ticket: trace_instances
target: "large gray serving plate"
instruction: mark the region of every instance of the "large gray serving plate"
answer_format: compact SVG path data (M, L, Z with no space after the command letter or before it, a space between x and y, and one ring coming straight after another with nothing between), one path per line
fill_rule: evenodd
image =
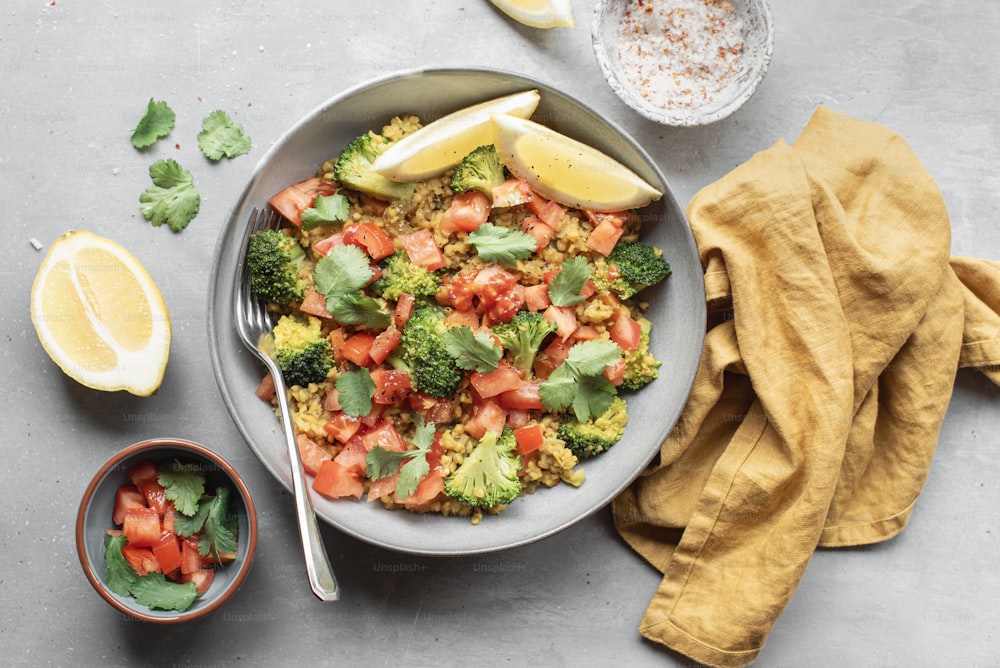
M253 392L265 370L239 342L233 324L233 291L240 242L251 210L264 205L269 197L287 185L313 175L320 163L337 154L349 141L369 130L377 131L396 114L416 113L425 123L471 104L527 89L538 89L542 100L532 119L597 148L630 167L665 194L662 199L643 210L643 240L663 249L673 271L668 280L644 294L652 304L648 316L652 322L651 350L663 363L659 380L628 398L630 418L623 440L607 452L583 464L588 480L578 488L567 485L537 491L514 502L507 510L474 526L465 518L388 511L376 502L314 498L318 515L341 531L384 548L420 555L459 555L489 552L526 544L554 534L605 506L647 467L677 419L689 393L700 358L705 328L705 307L702 268L690 228L654 159L615 125L575 99L545 83L519 75L486 69L404 70L352 88L330 99L293 125L262 158L231 211L218 240L209 288L208 317L210 355L221 395L239 431L268 471L289 490L291 477L280 426L269 405L257 400Z

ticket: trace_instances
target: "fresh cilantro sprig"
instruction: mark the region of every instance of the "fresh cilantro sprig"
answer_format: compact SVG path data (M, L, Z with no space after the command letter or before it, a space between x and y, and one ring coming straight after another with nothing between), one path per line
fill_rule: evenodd
M193 603L197 596L195 583L191 582L181 584L167 581L162 573L152 572L140 577L133 567L125 560L121 549L128 543L124 535L106 536L105 543L105 580L110 590L121 596L134 596L139 603L153 609L184 611Z
M158 469L157 481L164 487L166 498L174 503L176 510L182 514L189 517L195 515L198 510L198 505L205 492L205 479L203 475L195 464L185 464L175 459L168 464L161 465Z
M370 282L374 276L367 254L357 246L347 244L336 246L316 264L313 277L316 288L325 296L327 309L337 321L343 324L358 325L367 329L384 329L389 325L391 318L382 308L382 304L373 298L363 296L360 290Z
M476 248L478 256L485 261L506 265L513 265L517 259L527 259L537 249L537 240L532 236L522 231L497 225L488 222L482 224L468 235L467 240Z
M153 145L158 139L168 136L175 124L175 114L165 101L155 101L152 97L148 103L146 111L133 131L131 137L131 142L134 147L141 150Z
M350 202L344 194L337 193L329 196L318 195L315 199L313 206L302 211L301 218L302 228L309 229L322 225L347 221L350 214Z
M217 161L224 157L231 159L239 156L248 153L251 147L251 139L244 134L244 129L242 125L234 121L223 110L215 110L202 120L202 129L198 136L198 143L203 153L209 160Z
M581 256L576 256L565 261L560 270L553 278L549 287L549 296L552 303L557 306L570 306L581 302L585 299L581 294L591 274L591 269L585 258Z
M338 394L338 401L345 414L358 417L370 415L372 407L372 400L375 390L375 384L369 371L363 367L359 367L341 373L335 383Z
M435 440L436 428L434 423L427 423L418 415L413 441L414 449L403 451L390 450L378 445L372 447L366 456L367 476L373 481L399 474L396 486L396 493L399 498L405 498L413 495L421 481L429 474L430 468L427 459Z
M109 589L115 593L124 596L130 595L131 589L138 577L137 573L125 559L121 550L127 543L127 538L122 534L117 535L106 535L104 555L106 567L105 572L105 581Z
M191 173L182 167L174 159L162 159L152 164L148 171L154 185L147 188L140 196L141 211L145 219L151 222L153 226L159 227L165 223L175 232L183 230L197 214L200 208L200 194L194 185Z
M201 497L197 511L191 516L179 515L175 517L174 528L176 535L187 537L199 534L198 552L202 556L210 556L218 561L222 555L236 551L236 542L235 529L229 517L229 502L230 492L228 488L217 487L214 495L205 495Z
M461 369L483 373L489 373L497 368L503 352L492 337L485 332L475 332L467 325L448 328L443 337L443 342L447 351L456 361L456 365Z
M622 354L621 348L613 341L596 339L575 344L569 351L566 360L555 369L539 386L539 393L543 404L549 411L562 412L571 406L578 421L584 422L601 415L608 409L616 394L616 387L602 374L605 368L619 359Z

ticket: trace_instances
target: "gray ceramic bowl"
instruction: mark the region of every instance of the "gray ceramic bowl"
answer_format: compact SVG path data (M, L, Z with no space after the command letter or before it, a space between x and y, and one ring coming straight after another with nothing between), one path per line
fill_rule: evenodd
M592 39L595 56L604 76L615 93L627 104L647 119L670 126L694 126L708 124L729 116L744 104L754 93L766 74L773 51L774 34L770 9L766 0L728 0L742 23L744 48L741 58L741 67L726 87L712 96L709 101L690 106L664 106L651 103L631 82L619 55L620 27L626 7L636 4L636 0L600 0L595 8L592 23Z
M237 471L221 457L204 446L183 439L157 438L136 443L121 450L102 465L89 484L81 501L76 524L76 542L79 558L86 576L97 592L113 607L131 617L152 623L176 623L199 618L221 607L242 585L252 567L258 532L255 506L248 489ZM237 558L216 570L211 586L184 612L153 610L137 603L135 599L112 592L105 583L104 537L106 529L112 528L112 513L117 488L130 483L126 472L144 459L156 464L176 459L185 463L198 464L206 474L207 489L226 484L232 491L232 509L238 521Z
M233 292L240 243L250 211L288 184L313 175L320 164L339 153L352 139L371 129L379 129L396 114L416 113L426 122L471 104L527 89L537 89L542 99L533 119L590 144L621 161L666 194L644 211L644 239L664 249L674 274L649 292L653 325L652 350L664 362L659 379L629 400L632 418L621 443L584 465L588 479L580 488L562 485L520 498L498 516L488 516L476 527L464 518L386 510L380 503L314 497L317 515L346 533L382 547L415 554L446 555L481 553L525 544L553 534L599 509L621 492L647 465L674 424L687 398L700 357L705 325L705 309L702 270L690 228L653 157L610 122L585 105L548 84L518 75L485 69L404 71L343 91L294 124L262 158L231 211L216 248L208 308L210 354L221 393L238 429L266 468L288 489L292 483L281 429L270 406L253 395L265 371L240 344L233 323Z

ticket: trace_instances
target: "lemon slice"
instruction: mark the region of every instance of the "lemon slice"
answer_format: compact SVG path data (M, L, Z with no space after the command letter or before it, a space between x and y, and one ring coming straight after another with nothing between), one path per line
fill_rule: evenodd
M511 18L530 27L540 28L563 27L574 27L574 23L570 0L489 0L497 7Z
M494 140L499 156L511 173L527 182L539 195L573 208L610 212L642 207L661 197L662 193L622 164L596 149L533 121L495 114L492 118L495 131Z
M490 120L491 114L504 114L528 118L538 106L540 96L536 90L528 90L473 105L443 116L394 143L375 159L372 165L373 170L392 180L403 182L419 181L438 176L459 163L467 155L476 148L493 142L493 130Z
M171 338L169 315L161 294L149 274L131 253L113 241L85 231L69 231L54 243L41 264L32 287L30 308L32 321L44 350L67 375L87 387L107 391L124 390L139 396L149 396L159 388L165 371Z

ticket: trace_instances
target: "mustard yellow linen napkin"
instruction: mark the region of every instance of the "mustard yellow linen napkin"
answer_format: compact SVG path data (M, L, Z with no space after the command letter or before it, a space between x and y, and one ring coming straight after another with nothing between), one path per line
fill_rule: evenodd
M794 145L780 141L695 195L687 210L703 263L710 316L701 364L685 409L654 463L612 506L620 536L664 575L641 623L642 635L713 667L752 664L796 588L816 547L850 546L886 540L904 529L927 475L959 365L976 366L1000 383L1000 263L950 256L950 223L936 184L902 138L884 128L820 106Z

